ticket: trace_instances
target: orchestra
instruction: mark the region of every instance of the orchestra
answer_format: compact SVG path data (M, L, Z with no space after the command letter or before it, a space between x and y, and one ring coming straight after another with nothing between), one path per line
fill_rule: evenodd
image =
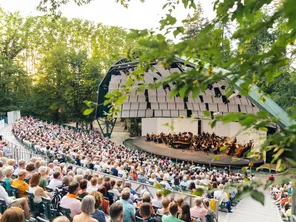
M163 133L157 134L151 134L147 133L145 137L147 142L152 141L156 143L162 144L162 143L169 147L175 148L188 149L192 149L196 151L204 151L202 152L217 154L224 153L230 156L235 156L240 158L244 156L252 147L255 141L251 140L246 144L242 145L238 143L236 136L232 141L229 137L223 136L219 136L214 133L211 134L203 132L197 135L192 135L194 134L190 132L176 133L170 133L166 134L162 132Z

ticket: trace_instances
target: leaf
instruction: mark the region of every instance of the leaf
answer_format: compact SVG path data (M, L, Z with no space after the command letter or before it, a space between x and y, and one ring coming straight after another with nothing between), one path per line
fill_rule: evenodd
M210 117L211 114L210 111L207 110L202 113L207 117Z
M153 186L157 189L162 189L162 187L160 183L157 183Z
M86 109L83 111L83 115L85 115L86 116L91 114L94 110L94 108L88 108L90 109Z
M285 150L284 148L281 148L275 155L272 161L273 164L281 155L281 153L282 155Z
M220 150L221 152L227 149L229 147L226 145L221 147L220 146Z
M296 166L296 161L290 158L286 157L285 158L288 162L294 166Z
M129 97L126 95L124 95L120 97L116 100L116 104L119 105L123 104L123 102Z
M215 161L219 161L220 160L220 156L216 156L218 155L214 156L212 160Z
M170 194L172 192L170 190L164 189L166 190L162 190L161 193L163 196L166 196Z
M189 2L188 1L190 0L182 0L182 2L184 6L185 10L187 7Z
M280 171L280 170L282 159L278 159L276 166L276 171Z
M244 167L241 169L244 173L244 171L248 170L248 167Z
M86 106L90 107L90 106L92 103L92 101L84 100L86 101L82 101L86 104Z
M193 195L198 196L202 196L204 192L205 191L201 188L200 188L196 189L196 190L193 194Z
M259 202L263 205L264 205L264 203L265 197L263 193L256 190L252 190L251 193L251 197L255 200Z

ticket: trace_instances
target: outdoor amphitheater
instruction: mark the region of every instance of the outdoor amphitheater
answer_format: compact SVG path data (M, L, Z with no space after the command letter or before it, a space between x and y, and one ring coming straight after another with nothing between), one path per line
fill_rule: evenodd
M254 1L226 0L99 0L14 0L0 1L0 222L251 222L296 222L296 82L295 55L296 31L295 0L258 0Z

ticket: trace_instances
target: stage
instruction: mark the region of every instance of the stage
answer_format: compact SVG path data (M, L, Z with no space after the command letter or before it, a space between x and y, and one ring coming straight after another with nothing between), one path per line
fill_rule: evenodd
M140 137L133 140L132 144L139 149L147 152L161 156L165 156L169 157L173 159L188 161L203 164L214 166L229 166L239 167L248 166L250 160L246 159L241 159L237 161L232 161L232 157L225 154L219 154L219 160L213 160L216 155L210 153L208 154L202 151L194 151L181 149L177 149L171 148L163 144L159 144L152 141L146 142L144 137ZM253 161L255 166L260 166L265 162L262 160L257 161Z

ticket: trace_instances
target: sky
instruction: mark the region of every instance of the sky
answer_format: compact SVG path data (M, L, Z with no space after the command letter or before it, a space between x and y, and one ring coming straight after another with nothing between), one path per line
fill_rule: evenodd
M162 9L162 7L168 0L146 0L144 4L137 0L132 0L127 10L121 5L113 0L94 0L90 4L82 6L78 6L73 3L68 4L62 7L61 10L64 16L70 18L80 18L102 23L102 24L110 26L118 26L129 29L149 29L159 27L158 22L165 13ZM40 0L0 0L0 6L6 11L14 12L19 10L22 15L40 15L41 13L36 11L36 7ZM210 19L214 17L215 15L212 9L212 0L198 0L202 5L205 16ZM184 9L184 7L180 7L175 10L174 14L179 22L186 17L190 11Z

